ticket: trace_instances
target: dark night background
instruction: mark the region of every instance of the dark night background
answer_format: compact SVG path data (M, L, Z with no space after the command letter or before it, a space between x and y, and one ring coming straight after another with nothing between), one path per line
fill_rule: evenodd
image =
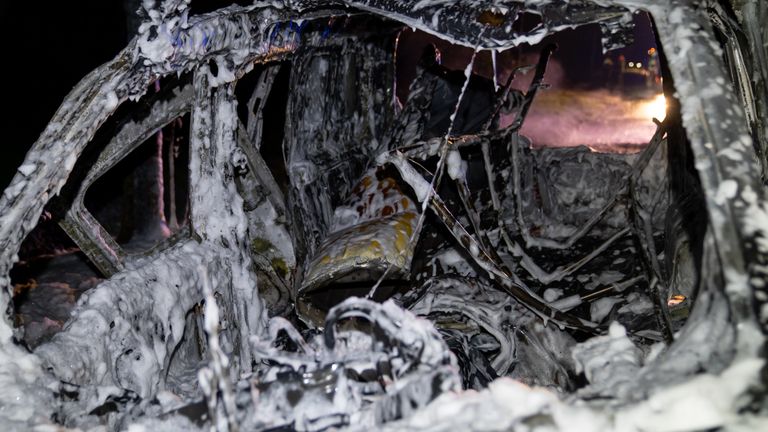
M0 126L3 154L0 172L0 188L4 189L10 181L28 149L39 136L65 96L79 80L91 70L115 56L127 42L126 21L122 1L79 0L72 2L1 2L0 7L0 38L3 42L2 82L3 86L3 112L0 116Z

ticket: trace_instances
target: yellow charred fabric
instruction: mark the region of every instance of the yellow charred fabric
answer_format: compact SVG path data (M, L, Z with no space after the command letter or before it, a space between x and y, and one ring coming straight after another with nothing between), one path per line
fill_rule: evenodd
M329 238L318 250L315 258L310 264L302 291L308 291L319 285L324 284L337 275L344 275L359 267L387 269L390 265L394 266L395 274L405 274L409 268L413 253L413 245L410 240L415 228L417 212L409 211L365 222L333 234Z

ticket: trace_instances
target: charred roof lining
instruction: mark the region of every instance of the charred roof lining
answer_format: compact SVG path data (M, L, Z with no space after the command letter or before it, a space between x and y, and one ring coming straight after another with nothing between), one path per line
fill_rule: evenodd
M505 50L524 43L533 44L540 42L547 35L566 28L572 28L591 23L599 23L603 32L604 51L620 48L632 42L632 11L622 6L602 5L586 0L560 0L536 2L475 0L458 2L444 1L394 2L386 0L359 0L344 2L353 7L385 16L457 44L484 49ZM519 21L537 14L541 19L540 24L532 27ZM315 0L297 1L296 8L303 9L319 3Z

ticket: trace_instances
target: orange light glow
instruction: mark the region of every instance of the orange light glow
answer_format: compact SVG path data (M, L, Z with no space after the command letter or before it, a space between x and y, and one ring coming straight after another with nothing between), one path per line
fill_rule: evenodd
M668 306L676 306L680 304L686 300L686 296L678 294L670 297L668 301Z

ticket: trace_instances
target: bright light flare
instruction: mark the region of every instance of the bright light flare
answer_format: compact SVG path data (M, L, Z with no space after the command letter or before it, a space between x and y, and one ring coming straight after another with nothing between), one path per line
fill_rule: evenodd
M640 114L644 117L650 118L654 118L662 120L666 117L667 105L666 99L663 94L659 94L654 98L648 101L645 101L640 104L639 110Z

